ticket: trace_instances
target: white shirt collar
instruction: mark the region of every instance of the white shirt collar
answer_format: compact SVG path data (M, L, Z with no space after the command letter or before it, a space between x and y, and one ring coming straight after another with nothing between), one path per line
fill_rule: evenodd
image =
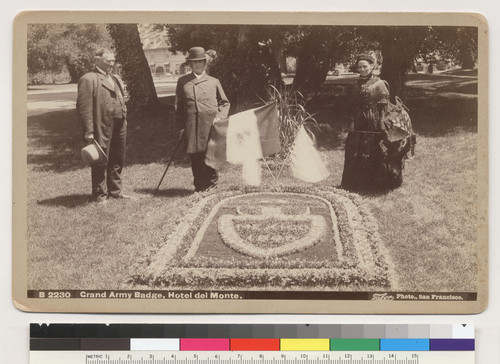
M103 71L103 70L96 66L96 69L101 73L107 76L107 73Z
M199 75L193 72L193 73L198 80L202 78L205 74L205 71L203 71L202 74Z

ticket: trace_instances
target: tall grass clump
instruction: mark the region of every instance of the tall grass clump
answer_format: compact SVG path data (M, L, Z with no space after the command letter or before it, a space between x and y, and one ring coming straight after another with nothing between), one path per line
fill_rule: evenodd
M306 99L300 91L284 87L280 90L271 84L268 90L269 98L269 102L276 102L278 107L278 118L281 147L281 151L276 155L264 160L275 181L277 181L285 167L290 166L290 156L297 133L302 125L314 141L315 137L312 131L315 127L319 129L318 124L314 116L305 109Z

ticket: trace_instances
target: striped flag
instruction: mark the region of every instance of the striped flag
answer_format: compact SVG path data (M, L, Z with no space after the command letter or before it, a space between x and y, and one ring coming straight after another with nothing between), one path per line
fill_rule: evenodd
M276 103L271 103L261 107L244 111L233 115L228 118L215 121L210 136L205 159L205 163L209 166L215 169L221 169L225 162L235 164L239 164L243 166L243 177L246 183L254 185L260 184L260 165L257 161L263 157L278 153L281 149L278 121L278 113Z

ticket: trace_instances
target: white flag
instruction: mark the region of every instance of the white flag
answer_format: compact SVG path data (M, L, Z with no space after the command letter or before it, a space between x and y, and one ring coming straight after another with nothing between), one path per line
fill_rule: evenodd
M279 132L277 103L270 103L263 106L238 113L224 119L215 121L210 136L204 163L215 169L222 169L225 162L242 165L242 177L247 185L259 185L261 181L261 168L259 160L264 157L278 153L281 149Z
M291 160L291 165L290 165L293 176L303 181L312 183L320 181L328 177L330 173L324 163L312 140L302 125L299 130L295 139L290 156Z
M227 151L226 149L227 162L234 164L242 164L251 159L256 160L262 158L262 150L256 116L253 109L230 116L227 131Z
M259 134L259 130L257 122L257 118L253 109L251 109L234 115L230 117L227 132L227 147L226 156L229 163L242 165L242 177L245 184L256 186L260 185L261 181L261 169L259 159L263 157L261 144Z

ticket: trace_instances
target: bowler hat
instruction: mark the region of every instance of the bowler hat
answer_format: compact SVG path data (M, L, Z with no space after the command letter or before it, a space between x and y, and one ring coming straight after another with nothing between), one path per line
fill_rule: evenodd
M188 58L186 58L187 61L204 60L206 60L205 49L202 47L193 47L189 49L189 54Z
M81 155L84 162L90 165L105 165L107 162L107 157L106 155L98 143L94 140L93 142L89 144L81 150Z

